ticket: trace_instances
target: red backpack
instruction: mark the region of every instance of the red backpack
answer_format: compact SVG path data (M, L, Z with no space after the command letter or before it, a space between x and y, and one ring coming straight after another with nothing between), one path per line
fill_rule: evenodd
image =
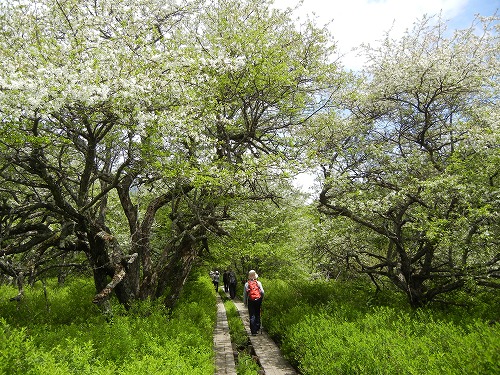
M249 280L248 283L248 295L249 299L253 301L258 299L261 298L261 292L258 284L256 280Z

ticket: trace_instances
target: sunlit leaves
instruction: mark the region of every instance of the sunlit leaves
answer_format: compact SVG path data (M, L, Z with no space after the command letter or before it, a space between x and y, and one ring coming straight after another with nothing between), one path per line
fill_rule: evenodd
M488 266L495 263L494 234L499 231L495 211L498 207L498 102L498 67L497 63L499 39L494 27L494 19L477 20L469 29L450 34L445 23L426 18L418 23L398 41L387 36L379 49L364 47L371 61L353 88L357 93L345 95L343 117L324 118L326 139L320 140L319 147L325 178L321 197L322 209L327 214L344 216L386 238L385 250L374 245L370 256L362 261L369 273L389 276L409 297L412 305L419 305L418 300L432 299L435 295L462 286L461 278L468 273L474 274L478 281L496 271ZM450 276L441 278L443 272Z
M44 209L55 211L57 219L47 224L52 228L63 228L63 223L71 221L80 248L90 251L95 273L100 284L119 267L119 248L136 253L143 269L137 271L130 297L137 291L142 274L151 283L159 278L153 274L190 270L190 264L166 266L176 251L183 252L178 258L191 260L208 232L224 233L220 225L228 219L231 205L240 200L278 199L283 185L280 179L290 178L289 170L295 168L295 127L305 125L309 117L324 106L325 90L340 83L335 64L329 62L331 47L328 33L310 23L299 28L291 21L287 12L272 10L271 3L253 0L241 2L168 2L157 0L94 1L74 0L41 0L33 3L17 1L0 4L0 119L2 126L2 179L19 192L24 188L35 193L28 198L39 202L40 220L45 222ZM110 247L100 240L103 232L116 232L110 261L106 260ZM161 294L172 277L165 277L156 293ZM148 293L155 289L155 285L147 285Z

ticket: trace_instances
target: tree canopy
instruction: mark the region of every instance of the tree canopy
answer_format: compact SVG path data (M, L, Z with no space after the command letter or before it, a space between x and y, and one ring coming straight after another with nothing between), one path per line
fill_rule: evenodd
M498 250L499 218L499 26L497 17L478 18L469 29L449 32L444 21L431 17L421 20L401 38L393 39L389 33L379 47L363 46L368 62L363 72L347 74L334 60L335 43L328 31L309 20L297 25L290 11L276 10L270 0L165 2L161 0L43 0L32 2L18 0L0 4L0 273L17 280L21 299L24 283L55 275L63 278L69 270L92 271L96 290L94 302L104 306L113 291L125 307L136 299L163 298L167 306L173 305L195 261L209 255L212 243L220 255L239 256L241 268L248 257L262 260L266 267L278 271L285 264L295 265L293 258L318 260L317 268L353 270L370 275L372 281L388 280L407 295L411 306L420 306L446 293L472 284L498 288L500 254ZM291 187L290 178L307 164L323 171L318 204L321 217L316 217ZM225 241L213 241L220 236L229 236ZM301 207L290 209L289 202ZM309 254L305 241L311 241Z
M87 267L92 270L97 292L94 302L103 303L113 290L125 306L135 299L164 297L167 306L175 301L194 261L208 245L208 234L225 234L222 223L231 217L232 201L278 198L272 181L288 172L290 158L295 155L291 128L300 126L325 104L317 96L339 78L335 65L328 60L331 49L327 32L309 23L298 29L287 12L273 10L268 2L168 2L156 0L124 1L43 0L32 3L17 1L0 4L0 37L1 197L0 270L19 281L20 293L26 276L35 281L52 267Z
M463 287L468 281L498 287L500 254L498 250L499 174L498 90L499 54L498 23L493 19L476 20L470 29L449 33L444 22L426 17L398 41L387 35L380 48L365 47L369 63L365 70L339 100L344 114L330 114L320 121L321 131L317 150L325 177L320 196L320 211L331 217L343 217L372 234L372 240L345 250L347 256L359 264L360 269L373 277L387 277L407 295L412 306L421 306L439 295Z

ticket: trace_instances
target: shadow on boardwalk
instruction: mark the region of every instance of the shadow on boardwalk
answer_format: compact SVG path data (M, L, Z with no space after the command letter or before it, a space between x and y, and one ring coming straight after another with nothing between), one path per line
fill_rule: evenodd
M254 336L251 335L249 328L249 320L248 311L242 302L234 300L234 303L241 317L254 351L266 375L297 375L296 371L282 355L278 347L265 331ZM217 294L218 317L217 322L217 326L214 333L214 342L216 353L216 374L236 374L235 366L234 353L231 345L226 313L222 300Z

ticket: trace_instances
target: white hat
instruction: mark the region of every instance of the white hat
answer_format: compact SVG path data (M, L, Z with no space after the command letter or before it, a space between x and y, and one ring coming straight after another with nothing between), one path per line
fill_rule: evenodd
M248 274L248 278L251 279L257 279L258 277L258 275L255 270L250 270Z

